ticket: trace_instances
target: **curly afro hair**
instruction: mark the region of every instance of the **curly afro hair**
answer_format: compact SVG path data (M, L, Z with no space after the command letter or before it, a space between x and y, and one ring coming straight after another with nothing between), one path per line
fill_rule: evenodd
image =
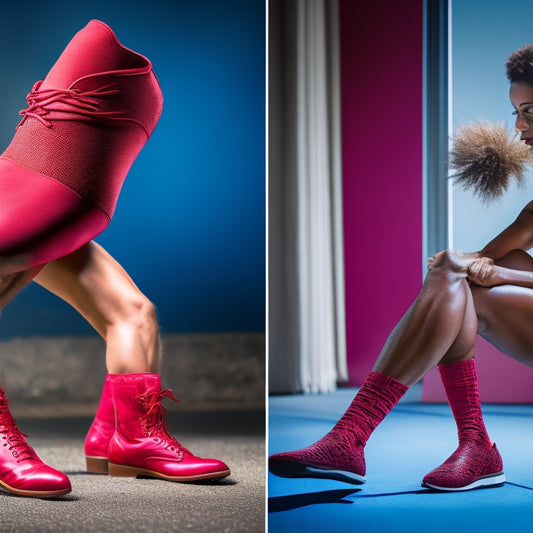
M510 54L505 65L507 77L511 83L518 82L526 82L533 85L533 45L530 44L514 51Z
M523 183L525 170L533 161L531 148L518 140L516 136L510 137L504 123L498 123L483 122L463 125L458 128L453 139L453 147L450 153L449 165L454 173L452 177L454 182L466 190L470 190L485 204L501 197L514 179L519 184Z

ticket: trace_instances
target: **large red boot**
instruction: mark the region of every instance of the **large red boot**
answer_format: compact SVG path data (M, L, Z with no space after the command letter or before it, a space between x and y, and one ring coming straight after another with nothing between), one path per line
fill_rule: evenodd
M20 431L10 412L4 390L0 389L0 485L8 491L16 495L43 498L61 496L71 492L71 485L67 476L45 464L37 455L31 446L26 442L24 434Z
M117 374L109 376L117 422L116 429L108 447L108 471L111 476L128 477L136 477L142 475L178 482L223 478L230 474L230 470L226 464L216 459L206 459L195 456L178 442L166 429L166 411L161 402L166 397L176 400L170 389L161 389L160 375L149 373Z
M98 409L94 419L85 440L84 446L87 472L94 473L108 473L108 453L107 453L109 442L115 430L115 418L114 409L111 392L111 386L108 373L105 381Z

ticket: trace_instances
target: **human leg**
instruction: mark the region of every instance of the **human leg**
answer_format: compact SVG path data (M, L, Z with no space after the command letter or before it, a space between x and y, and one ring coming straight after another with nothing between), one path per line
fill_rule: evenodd
M459 441L458 449L439 467L424 477L424 485L443 490L460 490L456 487L471 488L479 486L496 484L505 480L500 456L494 444L490 441L483 422L474 359L448 364L440 364L439 369L450 406L457 424ZM533 315L533 290L520 287L507 285L493 288L471 287L476 314L479 318L478 332L505 353L529 365L533 365L532 335L529 334L529 325ZM497 262L498 265L517 270L533 271L533 259L526 253L520 250L514 250Z
M35 279L36 282L74 307L94 328L106 342L106 364L109 373L118 373L159 372L161 346L155 308L145 295L139 290L123 268L99 245L92 241L70 255L47 264Z
M271 471L278 475L290 477L328 477L353 482L363 482L365 473L363 449L369 435L400 398L407 388L418 381L426 372L446 357L446 361L472 359L477 324L465 270L472 259L468 254L447 250L436 256L418 297L391 334L370 375L343 416L330 433L316 443L302 450L274 455L270 458L269 465ZM370 403L384 407L376 412L369 412L365 398L369 389L374 392ZM366 420L369 416L373 421L369 424ZM339 460L333 461L332 456Z
M533 366L533 332L531 328L533 317L533 289L512 285L501 285L488 288L471 286L475 307L479 322L478 333L505 354L529 366ZM521 250L514 250L495 263L501 266L512 269L533 272L533 258Z
M67 257L49 263L35 281L73 306L87 319L106 341L106 360L108 371L98 412L86 440L85 447L89 471L106 472L109 459L111 475L134 475L145 474L176 481L225 477L230 473L228 467L221 461L196 457L171 436L165 427L165 409L160 402L166 397L174 398L168 389L162 389L158 373L159 369L161 346L157 321L154 307L122 268L102 247L91 241L81 249Z
M425 487L447 491L456 491L467 490L480 487L499 485L505 481L505 475L503 471L503 463L495 443L491 441L486 430L482 414L475 359L469 359L446 364L442 364L438 367L450 406L457 426L459 443L457 448L445 462L425 476L422 483Z

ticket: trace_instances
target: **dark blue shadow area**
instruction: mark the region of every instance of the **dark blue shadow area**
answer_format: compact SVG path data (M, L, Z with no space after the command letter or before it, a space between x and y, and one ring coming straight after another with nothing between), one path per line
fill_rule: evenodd
M0 54L3 72L0 94L0 152L8 144L19 119L18 110L26 107L25 97L35 81L43 78L73 35L94 17L111 25L122 44L150 57L164 93L164 111L156 130L134 164L124 185L113 222L97 240L125 267L142 291L156 304L163 332L263 331L264 327L265 227L265 0L124 0L80 2L3 2L0 20ZM0 321L0 336L82 334L92 330L66 305L35 286L28 287L5 310Z
M268 512L272 513L290 510L310 505L325 504L350 504L354 501L344 499L347 497L360 491L362 489L341 489L337 490L331 490L312 493L273 497L268 499Z
M519 484L515 483L507 482L504 484L516 487L522 489L529 490L533 490L533 487Z

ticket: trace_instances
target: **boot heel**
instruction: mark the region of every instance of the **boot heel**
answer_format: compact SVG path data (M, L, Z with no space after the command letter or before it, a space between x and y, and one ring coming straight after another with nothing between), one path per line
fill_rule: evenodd
M108 459L104 457L100 457L86 456L86 468L88 473L99 473L108 474Z
M109 462L108 465L108 472L110 476L117 477L126 477L135 478L140 473L138 468Z

